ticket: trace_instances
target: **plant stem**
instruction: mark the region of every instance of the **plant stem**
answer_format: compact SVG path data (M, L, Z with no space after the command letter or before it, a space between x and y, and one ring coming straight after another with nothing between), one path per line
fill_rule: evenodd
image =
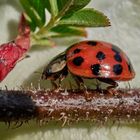
M126 121L131 122L140 121L140 89L130 89L132 90L124 89L119 89L111 93L107 91L102 91L105 93L100 93L94 90L89 90L90 101L87 101L83 92L81 91L75 91L71 90L67 91L63 90L57 92L53 91L44 91L46 90L38 91L16 91L0 90L0 121L10 122L15 121L26 121L34 118L41 121L44 120L50 121L51 120L58 121L62 121L64 125L67 121L67 123L71 122L77 122L78 120L85 121L103 122L102 123L113 121L118 122L116 121L122 122Z

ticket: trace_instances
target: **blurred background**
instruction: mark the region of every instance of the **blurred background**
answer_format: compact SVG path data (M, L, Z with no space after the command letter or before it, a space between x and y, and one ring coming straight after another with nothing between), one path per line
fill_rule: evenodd
M88 6L96 9L101 11L107 15L110 19L111 23L111 27L101 28L91 28L87 29L88 34L88 38L82 38L82 40L86 39L95 40L100 40L109 42L117 45L126 52L131 60L133 65L136 72L136 76L134 80L130 82L132 88L135 87L140 87L139 83L140 77L140 20L140 0L107 0L92 0ZM118 126L119 125L114 125L110 127L105 126L103 127L92 126L92 124L82 123L72 126L67 126L63 128L61 126L54 123L46 125L40 127L34 121L29 123L29 125L24 124L23 126L17 129L7 129L6 125L0 122L0 140L19 140L32 138L34 140L45 140L49 139L62 140L110 140L140 140L140 124L130 124L130 123ZM45 81L40 81L41 73L43 69L53 57L66 49L70 45L81 39L78 38L66 38L64 39L56 39L57 47L53 48L49 47L33 47L29 53L30 57L18 63L14 69L6 78L1 84L0 82L0 87L5 88L5 84L9 89L18 88L22 86L26 88L31 86L31 82L36 88L39 83L42 88L46 85L51 86ZM19 19L20 14L22 10L18 0L11 0L13 1L5 0L0 0L0 44L7 42L15 38L17 31L17 27ZM120 87L126 87L128 83L120 83ZM34 73L37 71L39 73Z

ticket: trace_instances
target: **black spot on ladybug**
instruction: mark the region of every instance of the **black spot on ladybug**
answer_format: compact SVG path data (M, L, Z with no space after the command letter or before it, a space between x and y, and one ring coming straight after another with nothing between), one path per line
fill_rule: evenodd
M112 45L112 51L114 51L116 53L120 53L121 51L121 49L114 45Z
M91 65L91 69L93 74L96 75L100 75L99 70L100 72L101 67L100 64L93 64L95 65Z
M78 48L74 50L73 53L76 54L80 52L82 50Z
M80 57L75 57L72 62L73 62L74 65L79 66L84 62L84 59L83 58L79 56Z
M100 60L106 59L105 58L105 54L103 52L99 51L96 56L97 59Z
M117 64L113 66L113 71L116 75L120 75L121 74L123 69L122 66L123 65Z
M114 59L118 62L122 62L122 59L119 53L117 53L114 55Z
M97 42L95 41L88 41L87 44L92 46L96 46L97 44Z

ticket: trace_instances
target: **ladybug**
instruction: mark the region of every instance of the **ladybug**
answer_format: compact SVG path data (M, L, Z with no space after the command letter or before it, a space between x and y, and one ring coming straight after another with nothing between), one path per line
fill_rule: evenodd
M116 81L127 81L132 79L135 77L135 73L132 65L129 59L125 53L118 47L112 44L106 42L100 41L94 41L88 40L90 41L83 41L75 44L70 47L64 52L55 57L51 62L47 65L42 74L42 79L50 79L55 86L57 87L56 83L55 82L58 78L60 82L67 76L69 71L72 74L76 81L79 85L84 85L83 80L83 78L94 79L96 79L102 82L109 84L108 89L117 87L118 85Z

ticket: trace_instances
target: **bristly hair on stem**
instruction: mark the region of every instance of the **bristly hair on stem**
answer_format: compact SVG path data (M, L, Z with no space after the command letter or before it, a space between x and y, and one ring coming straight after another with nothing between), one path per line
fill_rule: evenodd
M49 122L53 121L62 122L62 126L72 123L76 123L79 121L86 121L98 123L118 122L119 120L119 123L123 122L136 122L140 121L140 89L117 89L111 93L106 90L100 93L96 90L89 90L89 95L92 100L88 101L85 98L84 92L80 90L62 90L58 91L48 90L35 90L37 91L29 90L25 91L5 90L0 90L0 122L26 122L32 119L36 119L40 122Z

